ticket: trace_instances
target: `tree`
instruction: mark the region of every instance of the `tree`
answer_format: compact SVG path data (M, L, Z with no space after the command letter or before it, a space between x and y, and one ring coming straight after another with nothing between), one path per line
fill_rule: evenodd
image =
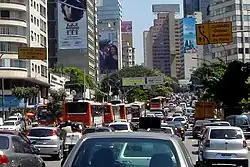
M194 72L191 77L192 86L195 85L202 85L201 90L202 88L202 99L210 99L215 100L215 95L217 91L217 88L218 84L223 77L224 74L227 69L227 64L226 64L222 61L220 61L220 62L208 64L204 64L204 66L197 68Z
M49 90L50 97L48 105L47 104L48 111L50 111L54 121L58 116L62 115L61 114L62 108L63 107L63 103L67 95L65 90L63 89L56 90L52 89Z
M157 70L151 70L142 66L137 66L132 67L124 68L116 72L111 74L107 74L107 76L102 80L101 85L101 89L103 92L107 92L112 91L113 95L117 95L121 93L129 99L129 101L133 101L136 99L145 99L145 100L151 97L152 96L167 95L172 92L175 84L174 80L169 77L165 76L164 74ZM164 84L162 85L158 85L152 86L150 90L144 90L135 86L133 86L123 87L121 82L122 78L131 77L148 77L150 76L163 76L164 78Z
M25 108L27 105L27 101L31 98L32 98L36 97L39 91L39 89L35 87L16 87L11 90L13 95L20 99L24 99L25 105L26 103Z

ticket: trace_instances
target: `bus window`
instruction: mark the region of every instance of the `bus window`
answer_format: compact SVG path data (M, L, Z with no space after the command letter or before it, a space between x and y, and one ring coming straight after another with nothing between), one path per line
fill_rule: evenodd
M67 106L67 113L70 114L76 113L79 114L87 114L88 107L88 103L84 102L78 102L74 103L67 103L66 108Z
M104 106L104 115L106 115L110 114L110 107L108 106Z

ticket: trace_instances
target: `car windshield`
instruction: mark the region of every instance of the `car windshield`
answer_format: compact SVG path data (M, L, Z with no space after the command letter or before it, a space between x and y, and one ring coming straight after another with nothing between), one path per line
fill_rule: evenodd
M139 122L139 118L133 118L132 117L131 122Z
M94 131L99 132L110 132L112 130L108 128L98 128Z
M13 122L4 122L3 125L15 125L15 123Z
M0 147L1 151L3 149L8 149L9 147L9 138L4 136L0 136Z
M210 135L210 139L240 139L244 138L241 136L243 136L240 130L232 129L212 129Z
M239 116L237 118L236 116L235 125L236 126L240 126L238 127L243 126L249 125L249 121L247 117Z
M172 121L174 119L172 118L166 118L166 121Z
M31 129L29 132L29 136L38 137L44 137L53 136L53 130L51 129Z
M181 126L181 122L175 121L171 121L173 122L168 122L168 124L171 124L177 126Z
M185 121L185 118L174 118L174 121Z
M210 121L206 121L202 120L203 121L197 121L196 120L195 125L201 125L207 123L212 123Z
M117 131L122 130L128 130L128 126L123 124L111 124L110 127Z
M19 119L15 117L12 117L8 118L8 120L17 120Z
M127 138L103 138L98 139L87 139L80 147L74 158L72 163L72 167L95 167L126 166L131 166L136 167L163 166L180 167L180 161L176 149L172 141L168 140L145 139ZM125 163L129 162L129 164Z

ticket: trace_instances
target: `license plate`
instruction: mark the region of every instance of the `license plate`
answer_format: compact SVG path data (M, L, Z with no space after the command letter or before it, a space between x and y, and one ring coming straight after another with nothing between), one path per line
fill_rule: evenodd
M222 156L225 157L223 156L229 157L233 155L229 153L222 153L221 156Z

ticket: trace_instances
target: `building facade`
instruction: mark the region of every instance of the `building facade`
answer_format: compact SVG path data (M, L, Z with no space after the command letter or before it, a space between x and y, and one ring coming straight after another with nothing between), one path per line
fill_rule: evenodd
M101 78L111 72L118 71L116 70L121 69L122 65L122 37L121 32L122 12L122 8L121 4L119 0L105 0L100 7L97 8L98 27L99 39L99 62Z
M97 8L95 0L85 0L83 6L84 6L82 10L72 7L71 11L72 10L79 10L74 13L79 13L71 17L75 20L66 20L64 14L62 10L65 4L54 0L50 0L48 4L49 12L49 52L50 68L59 67L77 67L85 70L87 74L88 74L98 81L99 71L98 48L99 48L97 28Z
M185 16L192 14L195 12L196 12L200 11L201 3L202 3L201 0L183 0L184 17Z
M132 47L129 43L129 42L124 41L122 44L122 66L123 68L135 66L136 62L135 61L135 48Z
M2 0L0 3L0 69L0 75L4 82L5 107L17 107L12 105L15 103L8 103L8 100L15 98L12 94L11 89L16 86L37 86L40 90L38 96L32 103L38 103L43 102L43 98L47 98L46 90L49 86L48 81L48 66L47 64L48 60L40 61L42 60L22 60L18 59L18 47L35 47L48 48L47 16L47 0L32 0L28 1ZM1 83L0 87L2 87Z
M217 44L212 46L212 55L208 57L207 56L207 60L214 62L219 60L216 58L220 58L228 62L235 60L246 62L249 62L250 56L250 47L249 43L250 39L250 31L249 33L250 25L250 2L248 1L242 1L232 0L226 1L212 0L211 3L210 9L211 13L211 17L210 18L211 22L219 22L232 21L233 29L233 42L231 43L220 45L222 44Z
M144 66L150 69L153 69L153 64L152 49L152 38L151 31L144 31L143 34L143 42L144 58Z

